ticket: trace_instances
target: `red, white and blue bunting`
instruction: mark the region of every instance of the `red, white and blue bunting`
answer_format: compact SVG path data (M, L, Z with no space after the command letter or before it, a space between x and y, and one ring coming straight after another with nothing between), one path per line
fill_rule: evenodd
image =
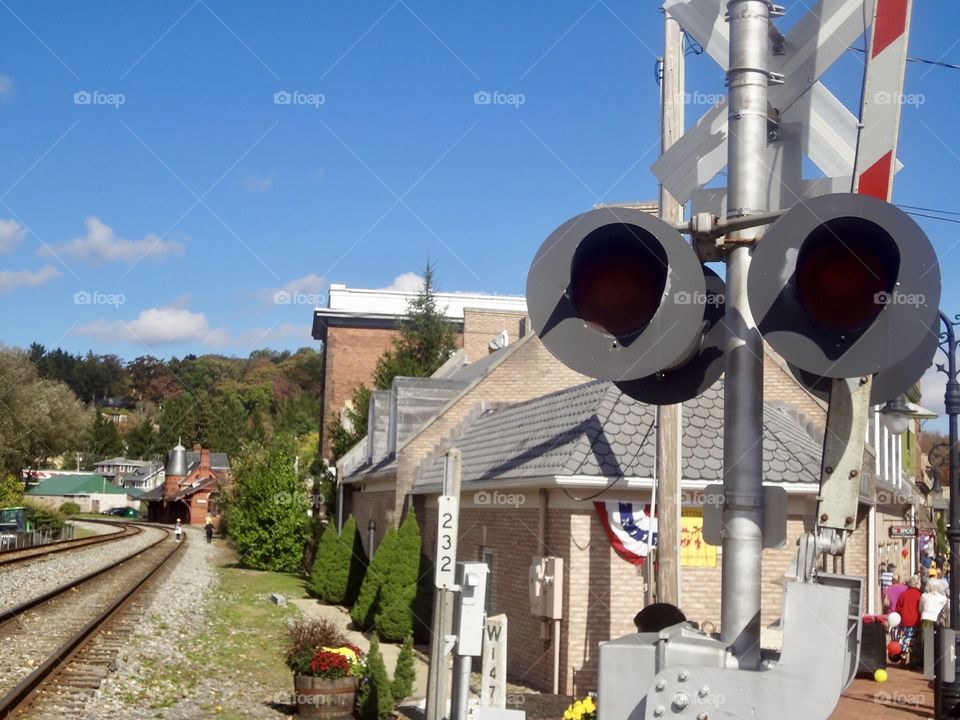
M620 556L637 566L643 565L649 553L652 533L652 546L657 547L657 518L650 518L650 507L639 503L614 501L594 501L595 508L611 544Z

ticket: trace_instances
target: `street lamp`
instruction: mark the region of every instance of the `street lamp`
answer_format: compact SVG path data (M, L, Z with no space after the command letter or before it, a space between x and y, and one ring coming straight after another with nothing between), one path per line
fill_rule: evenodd
M947 376L945 395L945 412L948 417L949 429L949 521L947 531L950 561L949 582L949 631L943 632L936 628L937 636L935 640L935 712L937 718L960 718L960 675L955 682L946 682L942 679L944 667L943 656L956 657L956 641L960 626L960 568L956 567L960 559L960 476L958 458L958 416L960 412L960 385L958 381L956 328L960 325L960 315L956 315L952 320L941 311L939 315L943 328L939 336L939 347L946 357L946 364L938 363L937 370Z
M880 412L883 423L888 432L895 436L902 435L908 429L912 414L903 395L899 395L894 399L887 402Z

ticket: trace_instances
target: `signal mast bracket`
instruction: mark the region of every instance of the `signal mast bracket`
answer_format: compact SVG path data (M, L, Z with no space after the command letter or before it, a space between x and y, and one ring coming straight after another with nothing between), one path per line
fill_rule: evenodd
M873 377L833 379L825 433L817 511L813 538L802 541L797 565L798 575L807 580L816 558L823 554L840 555L844 554L846 541L855 529L860 489L863 457Z

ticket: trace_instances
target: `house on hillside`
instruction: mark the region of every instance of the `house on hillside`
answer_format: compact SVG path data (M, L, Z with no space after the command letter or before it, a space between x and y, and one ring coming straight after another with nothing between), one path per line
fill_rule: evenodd
M164 464L157 461L130 460L122 457L115 457L97 463L94 467L96 472L104 476L112 483L118 487L131 488L145 491L150 490L164 483Z
M218 528L222 522L223 512L219 502L220 488L231 480L229 457L225 453L213 452L196 444L191 453L179 444L169 452L164 472L164 484L142 495L142 500L148 504L148 519L153 522L174 523L178 518L183 524L203 526L208 515L213 518L214 525Z
M351 511L360 528L375 527L374 544L412 508L420 521L425 554L435 556L436 504L443 472L443 455L450 447L460 448L463 457L458 560L486 561L492 569L488 611L507 614L510 624L508 675L538 689L576 695L596 688L597 643L633 632L632 618L643 606L646 588L645 554L657 525L650 515L655 464L655 409L624 396L611 384L590 380L561 365L533 334L475 363L443 368L431 379L395 378L392 389L373 394L368 421L369 435L338 462L342 516ZM787 546L764 551L763 588L764 642L775 647L783 589L776 583L795 552L793 542L811 527L819 484L821 441L827 407L794 380L782 359L768 349L765 356L764 471L766 483L784 488L788 499ZM722 482L723 381L682 406L680 604L690 619L719 628L721 550L701 541L705 485ZM888 435L877 419L872 423L860 481L860 512L844 558L834 569L866 579L866 608L878 610L876 567L881 547L897 555L901 572L912 571L916 553L912 540L885 539L887 525L903 521L917 495L913 484L901 471L904 446ZM532 614L526 591L533 556L561 557L565 566L559 636L550 624ZM554 648L559 648L560 666L553 668Z
M101 513L114 508L129 507L138 508L140 491L118 488L100 474L83 474L73 473L60 475L47 473L45 477L26 491L25 496L31 500L50 508L57 509L65 502L71 501L79 504L81 512L94 513Z

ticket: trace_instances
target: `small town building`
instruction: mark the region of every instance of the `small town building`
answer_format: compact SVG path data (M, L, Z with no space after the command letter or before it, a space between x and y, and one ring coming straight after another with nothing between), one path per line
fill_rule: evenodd
M47 472L45 477L27 490L25 495L29 500L53 509L58 509L66 501L78 503L81 512L92 513L102 513L115 508L131 507L138 509L140 491L118 488L100 474L84 474L72 473L60 475Z
M401 290L350 288L342 284L332 283L327 294L327 307L314 309L312 336L323 343L325 374L321 400L324 415L320 430L323 457L329 457L329 439L325 431L330 421L342 415L355 388L363 382L368 386L378 359L389 348L397 334L397 325L407 312L409 301L417 296L417 290ZM459 292L438 292L435 297L437 306L451 323L458 347L464 349L471 360L477 360L525 335L529 331L525 297Z
M138 489L142 491L150 490L164 483L164 464L158 461L131 460L123 457L114 457L95 464L95 471L104 476L112 483L118 487Z
M445 451L456 446L463 455L458 560L488 562L492 571L487 603L490 613L506 613L510 622L509 677L540 690L579 694L596 689L597 643L633 632L632 617L646 604L649 566L635 545L648 545L657 528L651 516L655 478L655 408L624 397L614 385L591 380L561 365L532 334L471 364L459 352L430 379L395 378L391 389L372 393L366 437L339 460L341 518L352 512L366 545L378 546L383 534L412 509L419 518L425 555L435 557L437 496L440 492ZM782 358L765 348L764 473L765 483L785 490L787 498L787 545L763 553L763 642L777 648L783 589L779 582L795 552L794 541L811 528L818 493L825 404L794 381ZM690 619L719 630L722 548L706 545L702 536L706 486L723 482L723 381L682 406L680 605ZM864 611L880 611L876 567L888 524L902 521L919 494L903 472L904 445L887 434L874 414L860 480L860 509L845 557L830 569L866 579ZM533 614L527 592L533 557L551 556L563 560L562 615L556 624ZM891 540L903 573L911 570L916 552L911 540Z
M196 444L190 453L180 443L169 452L164 471L164 483L143 495L142 500L148 504L148 519L153 522L174 523L179 519L182 524L203 526L209 515L218 529L224 516L219 501L220 488L230 480L230 464L226 453L213 453L208 449Z

